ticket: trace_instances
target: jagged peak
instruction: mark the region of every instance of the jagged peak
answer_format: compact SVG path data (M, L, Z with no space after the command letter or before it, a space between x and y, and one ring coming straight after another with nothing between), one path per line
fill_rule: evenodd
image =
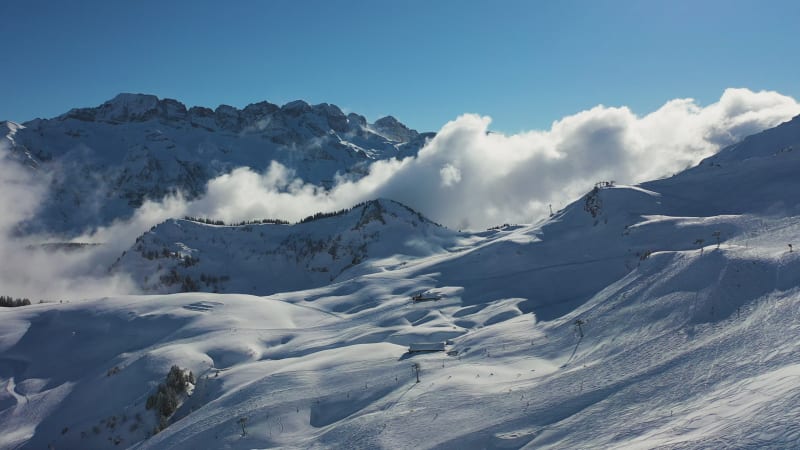
M362 115L361 115L354 113L348 113L347 118L348 122L358 126L363 127L361 128L367 127L367 122L366 118Z
M274 104L267 101L260 101L262 102L252 103L247 105L242 111L243 113L258 116L263 116L274 113L280 109L279 106Z
M306 102L302 100L294 100L296 101L289 102L285 104L281 107L281 111L291 116L298 116L304 113L311 111L312 107Z
M345 117L345 115L341 109L337 105L326 103L321 103L312 106L312 110L321 114L328 116L337 116Z
M410 129L399 121L394 117L390 115L381 118L375 121L371 126L372 129L384 136L392 140L402 142L408 142L419 136L419 133Z
M236 132L247 130L271 117L296 119L310 114L322 118L332 130L339 132L365 130L379 135L391 141L402 143L409 142L420 136L418 132L407 127L392 116L381 117L371 126L364 116L352 113L346 114L337 105L329 103L310 104L303 100L291 101L281 106L265 101L248 104L242 109L230 105L222 104L213 109L201 106L193 106L187 109L186 105L177 100L144 93L120 93L97 107L75 108L57 118L59 120L74 119L88 122L104 122L115 124L130 122L142 122L154 119L171 123L177 123L184 120L199 124L211 130L215 127ZM252 128L262 130L263 126Z
M194 106L188 109L188 113L190 116L203 117L210 117L214 115L214 111L210 108L201 106Z
M217 108L213 111L217 114L235 115L239 115L240 111L239 109L230 105L224 104L222 104L217 106Z
M168 98L160 99L156 96L151 94L131 93L121 93L97 107L73 109L58 118L64 119L71 118L86 121L130 122L145 121L158 116L170 119L176 119L184 117L187 112L185 105L177 100Z
M132 105L140 105L145 104L150 106L154 106L159 102L159 98L155 95L151 94L135 93L120 93L111 99L103 103L103 105L119 105L123 106Z
M389 115L378 119L375 121L374 125L381 126L392 126L403 125L393 116Z
M0 133L6 135L15 133L18 130L26 127L15 122L6 120L7 121L0 121Z
M156 96L151 94L143 94L121 93L116 96L111 100L106 102L100 106L100 110L107 109L112 113L119 116L123 119L145 119L154 114L159 114L166 117L184 116L187 111L185 105L177 100L169 98L160 99Z

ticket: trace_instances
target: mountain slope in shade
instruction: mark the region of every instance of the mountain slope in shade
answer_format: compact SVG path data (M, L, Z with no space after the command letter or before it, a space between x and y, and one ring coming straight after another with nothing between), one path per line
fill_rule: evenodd
M235 168L244 166L264 172L273 160L283 164L304 180L321 185L330 185L337 174L353 178L363 176L367 164L376 160L415 155L432 133L419 134L389 116L369 125L364 117L353 113L345 115L336 105L325 104L311 105L299 100L280 106L265 102L252 104L240 110L223 104L214 110L202 107L187 108L178 101L141 94L121 94L98 107L74 109L56 118L31 120L4 133L13 153L28 166L52 177L51 192L40 217L28 227L75 234L86 228L110 223L114 219L126 217L146 199L158 199L179 190L192 199L202 194L208 181Z

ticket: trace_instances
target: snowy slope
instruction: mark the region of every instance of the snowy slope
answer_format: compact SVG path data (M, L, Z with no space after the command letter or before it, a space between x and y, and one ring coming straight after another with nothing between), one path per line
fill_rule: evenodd
M800 224L784 222L748 242L747 247L730 244L718 249L660 252L574 310L546 322L522 311L523 298L495 298L495 288L439 285L436 272L414 276L392 272L369 275L324 288L262 298L237 295L197 294L103 299L4 311L2 350L6 394L0 424L5 445L24 442L23 448L41 448L52 442L56 448L109 448L108 438L121 439L120 447L159 448L382 447L505 448L650 448L660 444L694 448L723 447L790 447L797 438L796 377L800 375L793 326L800 301L800 259L775 245L787 235L800 232ZM166 430L142 442L154 419L141 405L173 363L191 369L201 380ZM408 343L448 340L459 356L433 355L405 356ZM411 304L408 296L430 283L443 298L434 302ZM421 365L421 383L417 384L410 366L415 362ZM484 296L485 301L465 304L464 295ZM247 417L247 435L242 437L237 420ZM583 339L572 322L583 319ZM140 425L131 431L137 413L142 417Z
M188 220L168 220L145 233L112 267L113 271L129 273L146 292L167 292L196 291L249 293L263 295L278 292L316 287L364 273L377 271L386 265L397 266L411 259L441 252L458 241L459 235L432 222L400 203L384 199L367 202L346 211L297 224L250 224L234 226L214 225Z
M668 179L642 184L645 188L659 191L666 199L663 204L671 209L666 212L672 215L703 215L708 216L726 214L757 213L767 215L790 216L800 213L799 203L796 197L796 173L800 160L800 115L792 120L776 127L748 137L741 142L726 148L703 161L697 166Z
M45 175L52 176L51 196L44 205L43 215L29 227L76 234L88 226L107 224L114 219L126 217L147 198L159 200L166 194L181 191L190 198L200 195L210 179L244 165L262 173L274 161L280 162L306 181L329 186L337 173L356 178L363 176L365 164L375 160L414 155L431 135L410 130L390 116L369 124L364 117L353 113L346 115L335 105L326 104L310 105L302 101L291 102L280 107L267 102L254 103L241 110L224 104L213 110L202 107L187 108L178 101L144 94L121 94L98 107L74 109L54 119L37 119L20 125L4 125L0 130L18 158Z
M792 131L779 138L768 131L745 140L734 158L737 146L679 175L637 186L600 185L540 225L507 227L469 235L428 235L440 246L427 253L407 253L394 264L387 263L402 243L382 240L386 248L360 264L364 268L325 286L261 297L233 294L196 293L96 299L0 311L0 447L28 448L249 448L795 448L800 437L797 381L800 373L796 331L800 299L800 219L797 214L800 160L788 148L800 135ZM198 381L163 431L148 438L155 419L143 404L173 364L193 370ZM206 244L212 234L232 238L254 232L175 221L154 230L169 246L181 235ZM446 342L448 353L405 354L408 344ZM433 300L414 303L410 297L421 292ZM294 226L258 225L288 233ZM328 225L307 233L337 229ZM411 365L420 367L419 384Z

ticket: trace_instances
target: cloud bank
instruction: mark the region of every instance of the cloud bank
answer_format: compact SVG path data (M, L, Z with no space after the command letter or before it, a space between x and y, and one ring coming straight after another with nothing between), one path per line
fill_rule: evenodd
M774 126L800 113L800 103L776 92L727 89L718 102L703 107L691 99L671 100L655 111L641 117L625 107L598 106L555 121L549 130L538 130L509 135L491 132L491 118L467 113L446 124L416 157L372 163L366 176L356 181L340 178L328 189L303 182L289 169L274 161L263 174L243 167L209 181L204 197L189 201L178 195L147 202L129 219L93 231L75 240L106 243L93 251L53 256L42 252L30 252L22 259L17 259L27 244L13 234L14 224L34 214L44 190L0 150L0 205L6 213L0 220L0 284L36 295L51 296L68 292L75 296L105 295L132 289L125 278L104 279L107 266L143 232L165 219L187 215L214 218L230 222L260 218L298 220L313 213L347 208L364 200L382 197L401 201L438 222L457 229L479 229L503 223L529 223L547 216L550 204L558 210L588 191L599 179L631 184L670 175L694 164L746 136ZM14 292L0 292L5 295L20 295Z
M490 117L466 114L446 124L415 158L372 163L367 176L357 181L339 180L329 191L294 178L291 171L274 162L263 175L242 167L209 182L207 196L185 205L185 213L231 221L265 217L296 220L315 212L340 209L368 199L386 197L405 203L437 221L454 228L482 228L506 222L528 223L547 216L549 203L558 210L590 189L596 181L609 180L631 184L670 175L690 166L745 137L790 119L800 113L800 104L792 98L774 92L727 89L716 103L703 107L691 99L671 100L654 112L640 117L627 108L598 106L554 122L549 130L508 135L490 132Z
M133 283L123 275L109 276L106 262L112 249L99 247L93 251L46 250L41 244L50 241L53 237L31 236L20 236L16 226L21 222L34 217L47 191L48 179L44 174L33 172L12 158L6 147L6 142L0 141L0 228L0 294L18 298L25 297L34 302L41 300L55 301L86 297L94 297L135 291Z

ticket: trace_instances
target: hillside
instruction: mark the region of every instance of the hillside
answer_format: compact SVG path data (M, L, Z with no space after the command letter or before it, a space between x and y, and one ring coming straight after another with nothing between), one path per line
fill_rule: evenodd
M335 105L325 104L311 105L298 100L281 106L265 102L250 104L242 110L224 104L213 110L203 107L188 107L177 101L144 94L121 94L97 107L74 109L53 119L36 119L20 125L7 121L1 131L15 157L41 177L49 179L51 191L38 218L28 224L29 231L52 231L75 235L87 228L110 224L114 219L126 218L146 199L160 200L165 195L180 191L189 199L202 195L209 180L239 167L249 167L259 172L266 171L272 161L280 162L305 181L329 187L337 174L355 179L364 175L366 164L376 160L414 155L433 134L411 130L389 115L371 124L362 116L352 113L346 115Z
M538 297L504 299L500 285L445 285L435 272L374 274L315 290L278 294L267 298L203 293L93 300L60 305L37 305L4 312L2 350L5 386L2 436L5 443L27 442L22 448L60 447L107 448L110 438L121 447L149 448L396 447L461 448L465 446L559 448L649 448L661 444L686 448L792 446L798 416L792 391L799 366L791 326L799 302L800 260L777 245L788 234L797 235L800 223L783 223L742 245L653 253L628 275L606 286L584 303L556 318L540 319L525 303ZM199 381L165 430L145 440L154 423L152 411L144 410L144 402L173 363L192 370ZM405 355L405 344L447 340L457 354ZM412 305L409 295L428 286L443 299ZM522 273L505 280L511 291L522 287L508 281L525 279ZM421 365L421 383L416 384L411 363ZM246 436L241 435L239 419L246 418ZM515 229L505 237L521 239ZM595 281L588 271L581 280Z
M313 216L295 225L276 223L252 223L229 226L204 223L197 220L168 220L145 233L112 267L113 271L131 274L145 292L161 293L191 291L265 294L317 287L361 274L382 270L387 266L399 266L410 260L443 252L458 241L458 234L439 226L404 205L381 198L338 213Z
M508 226L472 234L457 234L435 226L406 208L384 199L342 213L292 226L275 224L226 226L171 220L146 233L118 264L134 273L147 274L185 264L182 274L231 270L225 289L238 294L190 293L103 298L0 310L0 445L12 448L344 448L794 448L799 434L796 383L800 367L795 330L800 298L800 237L798 154L792 148L800 139L800 117L754 136L677 175L636 186L602 183L541 224ZM193 371L195 381L176 397L176 410L156 434L157 415L145 406L173 365ZM233 273L260 289L295 282L304 289L251 297ZM407 354L409 344L446 344L446 352ZM368 250L360 264L338 272L365 245ZM336 235L345 249L339 261L329 253ZM427 301L410 300L420 292Z

